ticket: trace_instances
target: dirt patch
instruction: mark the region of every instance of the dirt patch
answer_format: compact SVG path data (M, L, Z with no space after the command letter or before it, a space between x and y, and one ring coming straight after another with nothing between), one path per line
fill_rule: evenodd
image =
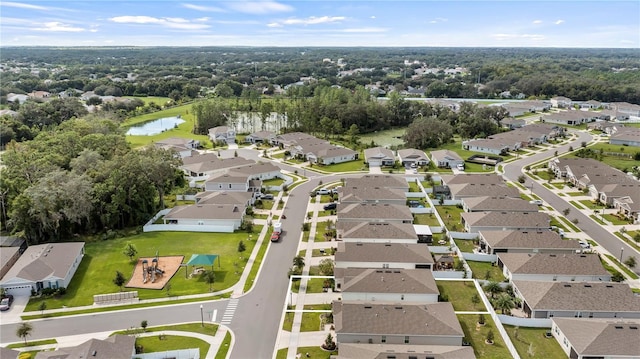
M126 286L128 288L157 289L163 289L164 287L173 276L179 269L185 256L164 256L158 257L157 266L158 271L155 271L155 278L149 270L143 277L144 268L150 267L154 265L153 259L156 257L139 258L134 270L133 274ZM146 263L142 263L146 260Z

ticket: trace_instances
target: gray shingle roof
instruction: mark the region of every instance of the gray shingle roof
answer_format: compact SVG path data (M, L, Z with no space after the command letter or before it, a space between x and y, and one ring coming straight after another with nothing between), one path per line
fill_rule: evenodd
M452 304L448 302L424 304L420 305L392 304L377 304L349 303L341 301L333 301L333 308L336 333L351 334L404 335L421 336L448 336L461 337L465 335L454 312Z
M424 345L390 344L366 344L340 343L339 354L331 357L335 359L388 359L389 356L393 356L397 359L405 359L416 358L423 359L427 357L435 359L476 359L472 346L446 346Z
M618 312L618 316L625 317L624 312L631 312L640 313L640 296L635 296L628 284L619 283L587 282L564 282L526 281L514 280L513 284L518 290L532 309L537 310L577 311L590 312Z
M388 158L393 160L395 157L394 153L390 149L382 147L375 147L373 148L368 148L364 150L364 155L367 160L368 160L372 158Z
M254 195L250 192L228 191L207 191L203 192L199 192L196 196L197 203L202 205L207 204L235 204L245 206L252 197Z
M407 189L408 191L409 186L407 182L404 178L400 176L384 175L366 175L356 178L347 178L345 181L345 186L356 187L375 187L394 188Z
M448 184L451 196L457 199L468 197L490 196L497 197L520 197L520 192L515 188L506 186L506 184L459 183L461 184Z
M429 159L424 151L423 151L416 149L410 148L412 149L404 149L398 150L398 156L399 156L401 160L428 161L429 161Z
M427 245L423 244L380 243L348 243L342 242L338 244L338 250L335 255L335 262L374 262L397 263L433 263L433 259Z
M404 205L365 203L353 203L351 204L340 205L338 208L338 220L351 219L359 219L363 221L372 220L381 220L385 219L390 220L400 220L413 221L413 216L409 208Z
M409 223L387 222L350 222L338 221L336 225L339 238L346 239L371 238L387 239L391 240L396 239L418 239L415 231L413 225Z
M375 293L424 294L440 294L431 271L427 271L420 269L384 269L348 268L343 272L345 281L341 291L346 292Z
M579 355L597 357L610 357L617 356L629 358L638 358L640 351L640 328L640 320L623 320L619 319L615 321L608 320L586 319L558 318L553 318L553 320Z
M340 194L340 203L361 202L373 202L377 200L393 201L397 201L403 204L407 198L403 189L393 188L388 188L377 186L372 186L358 187L350 185L343 188Z
M520 231L512 230L510 231L497 230L493 231L480 231L479 233L489 245L493 249L497 248L542 249L580 249L579 241L571 240L562 240L559 234L554 231L547 230L539 231Z
M503 228L537 228L544 229L550 227L550 217L548 214L540 212L465 212L460 214L464 222L471 226L494 227L498 229Z
M447 175L442 175L442 180L444 185L463 184L473 183L478 184L505 184L503 178L495 174L491 173L492 174L469 174Z
M76 259L83 250L84 246L84 242L67 242L65 243L53 243L29 246L3 278L3 282L13 278L20 278L32 281L41 281L50 276L54 276L60 278L65 278L69 270L73 265Z
M38 352L36 359L74 359L79 358L112 359L131 359L134 353L135 337L122 335L116 335L103 340L95 339L91 339L75 347L62 348L54 351L44 351Z
M228 219L230 220L241 219L244 213L244 206L240 206L232 204L197 204L195 205L186 205L173 207L170 212L165 215L164 219Z
M511 273L518 274L579 275L590 275L609 276L610 274L603 267L597 255L593 254L552 254L540 253L536 254L520 253L499 253L498 257L505 265Z
M538 206L520 198L500 197L494 197L485 196L481 197L472 197L463 199L464 204L472 211L521 211L534 212L538 211Z

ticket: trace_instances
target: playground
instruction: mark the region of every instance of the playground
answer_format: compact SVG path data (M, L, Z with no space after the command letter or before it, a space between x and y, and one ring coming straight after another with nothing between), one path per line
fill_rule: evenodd
M185 256L165 256L159 257L155 257L139 258L133 272L134 273L125 287L130 288L155 289L163 289L164 287L180 268L180 267Z

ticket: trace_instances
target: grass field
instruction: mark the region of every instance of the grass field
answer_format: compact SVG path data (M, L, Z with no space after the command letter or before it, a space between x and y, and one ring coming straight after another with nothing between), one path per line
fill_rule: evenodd
M144 102L146 104L144 105L151 103L155 103L160 106L164 106L167 102L171 101L171 99L167 97L162 97L152 96L144 97L126 96L122 96L125 98L138 99Z
M419 225L423 225L438 226L440 225L437 218L432 214L422 213L420 214L414 214L414 224Z
M140 337L136 339L136 346L143 346L143 352L146 353L159 352L182 349L194 348L198 348L200 353L200 358L205 358L211 344L199 339L191 337L166 335L162 337L158 336Z
M564 358L566 355L558 343L554 338L546 338L545 333L550 329L544 328L538 328L516 327L508 325L503 325L521 358L538 358L542 359L551 358Z
M461 228L461 219L460 215L463 211L463 209L456 206L437 206L435 207L443 221L448 230L453 230L454 226Z
M225 359L230 348L231 343L232 339L231 332L227 332L223 341L216 354L215 359Z
M475 246L472 240L457 239L453 239L456 244L456 246L461 250L459 251L465 252L472 253Z
M213 288L214 291L228 288L237 282L256 241L247 241L248 233L240 232L231 234L184 232L149 232L127 237L86 243L85 248L85 255L67 291L66 295L60 298L32 298L27 306L26 311L36 311L41 301L46 301L48 309L89 305L93 304L93 295L98 294L114 293L120 290L113 282L116 271L121 271L128 280L133 272L134 265L122 252L128 241L137 247L138 256L151 257L158 251L160 256L177 255L185 256L184 262L188 261L192 254L201 253L219 254L219 261L214 267L216 278ZM180 269L170 281L171 287L171 295L180 295L209 293L209 286L199 277L185 278L184 269ZM168 295L165 290L131 289L124 290L137 290L140 299L160 298ZM240 240L244 241L246 248L241 260L236 248ZM259 233L261 226L254 226L254 233ZM162 265L162 257L159 264Z
M456 311L483 311L487 309L481 301L477 304L473 303L471 298L475 295L480 299L480 295L477 291L472 281L436 281L441 296L446 296Z
M512 357L500 335L492 319L487 314L485 317L485 325L476 330L476 324L478 320L478 315L456 315L459 321L465 334L465 338L472 346L475 354L478 359L511 359ZM485 341L487 334L491 330L494 335L494 344L490 345L485 343Z
M328 172L332 173L341 172L349 172L360 171L367 172L368 170L365 164L363 159L351 161L336 164L326 165L315 165L310 169L316 169L320 171Z
M394 129L374 132L360 135L360 142L364 144L369 144L373 141L377 146L387 147L396 146L403 146L404 142L401 138L404 134L407 128L398 128Z
M318 346L306 347L297 347L297 353L300 358L304 359L308 358L315 359L329 359L333 355L337 355L339 351L327 352L320 348L321 343L318 343ZM277 351L276 359L287 359L288 348L284 348Z
M492 281L502 282L505 278L502 272L498 266L494 266L489 262L467 261L467 263L471 269L473 273L473 278L480 279L486 279ZM486 273L489 272L489 278L486 278Z

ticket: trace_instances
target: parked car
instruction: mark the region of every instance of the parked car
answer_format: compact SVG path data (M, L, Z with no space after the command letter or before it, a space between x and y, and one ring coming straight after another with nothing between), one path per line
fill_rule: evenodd
M321 189L315 192L319 195L328 195L332 193L332 191L328 189L325 188Z
M273 232L271 236L271 242L278 242L280 240L281 232Z
M457 169L461 171L464 171L465 169L465 165L461 163L457 165Z
M264 200L273 200L274 198L275 197L271 194L262 194L260 198Z
M528 203L534 204L539 206L543 205L543 204L542 200L533 200Z
M332 202L332 203L327 204L323 207L325 211L326 210L335 210L337 208L337 204L336 202Z
M588 249L590 248L590 244L587 242L583 240L581 240L580 239L579 244L583 249Z
M14 295L6 295L5 297L1 299L0 304L0 311L5 311L9 310L13 302L14 297L12 296Z

